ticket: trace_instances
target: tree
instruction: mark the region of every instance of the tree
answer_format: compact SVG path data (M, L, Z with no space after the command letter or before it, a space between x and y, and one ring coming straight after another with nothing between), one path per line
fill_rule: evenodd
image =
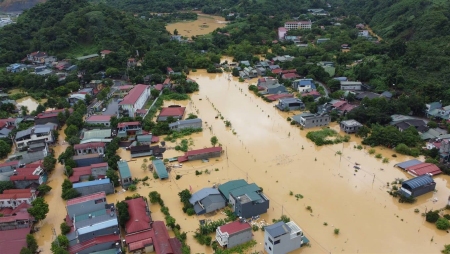
M77 81L74 81L67 83L66 86L70 91L75 92L73 91L78 91L80 89L80 85Z
M0 194L2 194L4 190L13 189L14 189L14 183L10 181L0 181Z
M237 68L233 68L232 71L232 75L235 77L239 77L239 70Z
M116 172L116 171L110 169L106 171L106 175L111 181L112 183L113 181L114 186L118 186L120 185L119 178Z
M444 254L450 254L450 243L449 245L445 245L444 248L444 250L440 251Z
M119 202L116 204L117 212L118 210L118 215L119 223L121 227L124 227L126 223L130 218L130 216L128 210L128 205L126 202L122 201L123 202Z
M71 125L67 127L64 131L64 132L68 138L69 137L75 136L77 135L79 130L78 131L78 127L74 125Z
M39 194L44 195L51 191L52 187L51 187L46 184L44 184L40 185L37 189L39 192Z
M190 202L189 201L189 200L191 197L192 196L189 190L186 189L178 193L179 197L180 197L180 201L185 204Z
M64 222L60 224L60 226L61 234L65 235L69 233L71 231L71 227L66 224L66 222Z
M431 128L437 128L438 126L438 124L434 121L429 121L427 124L428 127Z
M42 197L39 197L34 200L31 202L32 207L28 209L29 214L34 217L36 221L40 221L46 218L47 214L49 211L48 205Z
M370 128L367 127L367 126L364 126L360 127L357 131L355 135L358 137L365 138L370 134Z
M62 113L64 112L59 112L57 116L58 122L60 126L64 125L66 120L66 118L64 114Z
M215 146L218 142L218 138L216 136L212 136L214 137L211 137L210 141L213 146L214 148Z
M192 113L190 113L187 118L188 119L194 119L198 118L198 116Z
M151 91L151 95L153 98L157 98L159 95L160 93L161 92L155 89L152 89Z
M9 144L2 140L0 140L0 158L3 158L7 156L11 151L11 146Z
M53 154L49 154L51 155L47 155L44 159L43 164L44 169L48 172L52 172L54 170L56 162L56 160L53 156Z
M173 33L174 35L178 35L178 30L176 29L174 29Z
M41 112L45 111L46 107L41 104L39 104L36 109L37 114L38 113L42 113Z
M434 211L430 210L430 211L426 213L426 221L432 223L433 223L437 222L440 216L439 215L439 211L437 210Z
M448 219L444 218L439 218L436 222L436 227L441 230L446 230L450 228L450 223Z
M35 252L33 252L28 248L24 247L20 250L20 254L32 254Z
M28 234L26 237L27 248L33 253L37 252L38 248L38 246L37 242L35 238L32 234Z

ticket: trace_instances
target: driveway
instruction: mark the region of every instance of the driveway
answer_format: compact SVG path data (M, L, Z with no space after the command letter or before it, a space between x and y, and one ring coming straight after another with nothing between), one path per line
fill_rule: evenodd
M320 86L324 88L325 93L325 97L329 97L329 93L328 89L323 83L316 80L315 79L315 83Z
M102 115L117 115L118 113L119 103L118 98L112 98L110 102L107 107L105 112L102 112Z

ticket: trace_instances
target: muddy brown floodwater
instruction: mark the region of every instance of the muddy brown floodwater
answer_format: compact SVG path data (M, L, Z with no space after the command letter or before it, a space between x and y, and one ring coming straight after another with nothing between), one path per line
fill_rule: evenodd
M301 227L311 242L311 247L302 248L291 253L438 253L449 241L448 233L436 230L435 225L426 222L423 217L413 211L417 208L421 211L445 207L449 193L449 176L435 176L438 191L419 197L415 204L401 204L386 193L386 183L398 178L411 178L392 165L411 158L403 156L392 157L393 151L376 147L377 152L390 159L386 165L365 150L359 150L353 147L361 142L353 136L350 143L318 147L305 138L307 131L290 125L286 118L300 112L279 112L270 104L265 102L248 91L248 82L240 83L235 79L228 80L228 74L207 74L203 69L188 76L198 82L200 91L192 95L189 101L165 101L165 106L176 104L187 107L186 115L192 112L203 119L204 131L188 137L191 150L211 146L210 138L216 135L225 152L221 157L208 162L196 161L183 163L183 167L173 169L168 180L154 180L150 171L141 169L144 158L131 159L128 151L119 148L118 154L129 163L132 176L138 178L149 177L149 186L138 184L137 192L146 197L150 191L158 191L177 222L188 235L187 244L191 246L192 253L212 253L212 249L198 244L193 237L200 219L216 219L226 217L221 213L205 216L187 216L181 211L182 206L177 193L184 189L192 188L193 192L206 187L236 179L245 179L261 186L270 200L269 212L262 215L260 219L269 223L283 214L288 216ZM40 247L49 253L52 226L59 234L59 226L65 215L64 203L60 197L63 177L62 166L58 165L49 182L53 189L46 198L51 210L36 236ZM117 194L107 196L109 202L117 202L134 193L117 188ZM257 244L252 251L264 251L263 232L258 231L253 233ZM183 155L174 149L176 142L168 142L165 158ZM150 205L153 220L165 220L158 205ZM299 200L289 195L289 191L305 196ZM362 169L355 173L353 166L356 161ZM56 148L57 156L64 150L63 146ZM231 121L231 128L225 127L224 120ZM195 170L203 171L203 175L195 176ZM341 230L339 235L334 234L335 227ZM331 128L338 130L337 124L332 124ZM219 113L225 119L215 118ZM342 156L337 155L336 151L342 151ZM175 180L176 175L182 176L179 180ZM312 212L307 210L307 206L311 206Z
M28 109L29 113L30 113L35 110L36 110L39 104L43 104L48 100L46 99L41 99L41 101L40 102L34 99L30 96L29 96L19 99L16 101L19 108L22 106L26 106Z
M208 34L215 30L215 29L224 27L227 23L223 17L204 14L198 14L197 20L193 21L185 21L167 24L166 28L169 32L173 33L174 30L177 29L179 34L180 35L188 37L199 35L203 35Z

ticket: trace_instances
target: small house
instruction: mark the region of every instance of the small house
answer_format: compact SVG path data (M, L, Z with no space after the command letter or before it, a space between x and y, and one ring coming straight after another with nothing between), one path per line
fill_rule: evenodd
M296 98L282 98L278 100L280 101L279 102L276 106L279 110L284 111L296 110L301 109L305 109L305 105L300 99Z
M134 146L130 147L130 150L131 158L135 158L139 157L150 156L153 154L152 151L152 150L148 144L144 145L142 145Z
M188 128L195 129L203 128L202 127L202 121L200 118L196 118L194 119L178 120L177 122L171 123L169 124L169 128L172 130L180 130Z
M182 156L178 157L178 162L190 161L195 160L202 160L211 158L220 157L220 156L222 152L222 147L218 146L220 147L213 147L195 150L193 150L186 152L184 156Z
M242 220L238 220L218 227L216 230L216 239L220 246L224 248L231 248L249 241L252 240L253 235L252 232L252 228L249 223Z
M340 81L340 90L343 90L358 91L362 90L362 83L358 81Z
M166 107L161 109L160 113L157 118L157 121L168 121L166 120L170 117L172 117L177 120L181 120L183 117L185 113L186 108L184 107L176 106L172 106L170 107Z
M340 127L341 131L343 131L347 133L356 133L363 125L357 121L355 120L347 120L340 122Z
M292 221L286 223L281 221L274 224L264 227L264 247L266 252L270 254L283 254L291 252L301 247L310 241L303 235L302 229L294 222Z
M98 125L110 126L110 121L112 116L110 115L93 115L89 117L88 117L85 122L87 123L85 124Z
M136 121L134 122L122 122L118 124L117 129L117 135L118 137L122 137L133 136L142 132L142 126L140 122Z
M4 190L2 194L0 194L0 208L10 208L14 209L23 203L26 203L30 205L36 198L36 191L33 189L28 188L30 189L14 189Z
M118 164L118 168L120 179L121 185L125 188L132 184L132 178L129 166L127 162L122 160L121 160L117 162Z
M192 194L192 195L189 201L194 207L195 213L198 215L213 212L222 208L225 207L225 200L220 193L216 188L204 188Z
M161 160L152 160L152 164L154 169L158 176L160 180L168 179L169 176L165 164L164 166L164 162Z
M249 218L260 215L267 212L269 205L269 201L267 197L263 194L261 188L256 185L254 183L231 190L229 194L229 203L231 204L233 212L238 216L244 218Z
M114 186L112 182L108 179L109 178L105 179L90 181L75 183L74 183L72 188L82 195L83 196L84 196L100 192L105 192L106 194L110 194L114 193Z
M427 174L436 175L442 173L442 172L435 164L429 163L422 163L407 167L404 169L410 174L414 176L421 176Z
M426 174L408 180L403 182L400 191L405 196L414 198L427 193L435 190L436 184L430 174Z

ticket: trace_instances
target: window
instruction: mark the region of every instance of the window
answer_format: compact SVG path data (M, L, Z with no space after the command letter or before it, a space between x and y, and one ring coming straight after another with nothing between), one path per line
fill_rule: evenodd
M267 242L265 242L265 245L267 245Z
M274 243L274 245L279 244L281 240L276 240Z
M270 238L268 238L269 242L273 244L273 240Z
M269 250L272 250L271 246L270 248L269 246Z

